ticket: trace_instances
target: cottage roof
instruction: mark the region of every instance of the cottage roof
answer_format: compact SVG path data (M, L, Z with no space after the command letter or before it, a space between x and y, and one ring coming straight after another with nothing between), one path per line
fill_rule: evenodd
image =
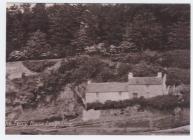
M128 91L128 84L127 82L123 83L117 82L106 82L104 83L91 83L87 85L87 87L86 92L89 93L104 92L117 92L122 91L120 92Z
M128 91L129 85L161 85L162 83L162 78L156 77L133 77L128 80L128 82L113 82L97 83L91 83L87 85L86 92L89 93L93 93L100 92L98 93L105 92L121 92L119 91L124 92L124 91L126 92Z
M162 78L156 77L132 77L134 78L130 78L128 81L128 85L161 85L162 83Z

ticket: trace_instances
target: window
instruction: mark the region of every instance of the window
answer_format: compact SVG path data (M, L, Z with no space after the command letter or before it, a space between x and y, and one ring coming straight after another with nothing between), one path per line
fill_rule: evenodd
M138 93L134 92L133 94L133 98L138 98Z
M150 92L146 92L146 97L150 97Z
M139 97L143 99L144 97L145 96L141 96Z
M146 89L148 93L150 89L150 85L146 85Z
M98 98L99 97L99 93L97 91L96 93L96 97Z
M99 102L99 94L100 93L96 92L96 102Z

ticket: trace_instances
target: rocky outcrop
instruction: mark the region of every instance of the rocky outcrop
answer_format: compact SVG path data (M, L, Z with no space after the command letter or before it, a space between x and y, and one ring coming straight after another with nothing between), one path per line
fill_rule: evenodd
M82 115L82 109L83 109L82 105L78 103L74 93L70 84L64 86L57 96L53 98L54 95L46 95L42 101L40 102L36 102L35 97L32 91L38 86L38 82L35 82L36 77L33 77L26 81L22 81L22 79L18 79L17 81L13 80L7 79L6 102L6 120L9 121L13 121L17 120L22 121L53 121L57 120L62 121L68 121L68 120L76 118ZM36 103L35 107L32 106L31 103Z

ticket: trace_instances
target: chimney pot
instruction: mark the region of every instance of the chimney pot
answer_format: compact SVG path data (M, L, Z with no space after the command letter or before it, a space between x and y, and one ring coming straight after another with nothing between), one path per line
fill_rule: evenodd
M129 72L128 76L128 80L132 78L133 78L133 73Z
M158 78L162 78L162 72L158 72L157 75Z
M91 80L89 80L88 79L87 84L90 84L91 82Z

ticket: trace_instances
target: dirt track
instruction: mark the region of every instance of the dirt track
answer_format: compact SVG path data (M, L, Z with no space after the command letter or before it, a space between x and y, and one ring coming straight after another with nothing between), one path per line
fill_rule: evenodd
M6 128L6 134L12 134L33 135L43 134L43 135L47 134L56 135L187 135L190 133L189 130L189 125L181 127L170 129L165 130L153 131L148 128L139 128L135 127L129 128L112 128L94 127L80 127L62 128L35 128L31 127L25 128L26 127L21 128L15 127Z

